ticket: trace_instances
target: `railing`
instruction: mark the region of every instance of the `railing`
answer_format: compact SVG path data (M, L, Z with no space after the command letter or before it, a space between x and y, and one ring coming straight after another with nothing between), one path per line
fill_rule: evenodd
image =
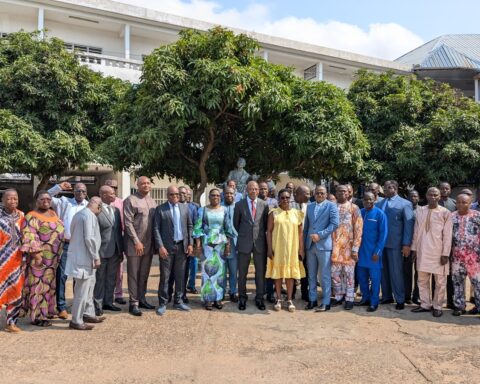
M167 188L152 188L150 194L150 195L158 205L162 204L167 201ZM134 194L137 190L136 188L131 188L131 194Z
M83 63L94 64L99 65L120 68L125 68L140 71L143 64L143 62L138 60L127 59L111 56L90 53L86 53L77 51L74 55Z

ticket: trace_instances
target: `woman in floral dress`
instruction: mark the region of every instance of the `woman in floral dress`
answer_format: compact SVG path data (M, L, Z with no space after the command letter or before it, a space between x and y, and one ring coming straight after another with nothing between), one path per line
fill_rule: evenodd
M207 310L212 310L212 306L218 309L222 309L223 305L222 301L224 296L223 283L224 278L225 262L224 258L230 254L230 245L228 238L233 236L230 227L225 209L226 208L220 205L220 190L214 187L209 194L209 205L205 207L200 208L198 212L198 217L193 230L193 236L196 240L196 245L195 249L197 257L203 254L202 261L202 275L201 298Z
M23 235L23 243L21 250L26 253L27 259L26 277L23 295L23 309L28 314L33 325L46 327L51 325L50 319L56 315L55 275L61 253L64 234L64 227L62 222L51 208L52 197L45 191L39 191L36 195L36 209L26 214L22 231Z

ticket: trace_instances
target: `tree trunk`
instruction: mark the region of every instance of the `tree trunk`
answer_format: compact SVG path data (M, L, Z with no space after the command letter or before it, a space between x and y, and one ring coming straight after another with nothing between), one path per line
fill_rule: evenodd
M214 126L209 126L208 131L209 136L208 140L200 157L200 160L198 164L198 168L200 175L200 182L196 189L194 196L194 201L200 204L200 197L204 192L208 182L208 178L206 170L206 164L211 153L214 147L215 139Z
M39 184L38 185L36 190L35 193L41 190L46 190L48 186L49 178L50 180L51 175L43 175L41 179Z

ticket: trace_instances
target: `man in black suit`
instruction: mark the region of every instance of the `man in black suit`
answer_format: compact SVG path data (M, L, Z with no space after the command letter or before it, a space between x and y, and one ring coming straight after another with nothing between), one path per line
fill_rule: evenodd
M174 308L185 311L191 310L182 300L183 294L184 280L187 257L193 255L192 226L192 222L187 205L179 203L179 191L177 187L171 186L167 188L167 202L157 207L154 214L153 232L155 248L158 252L160 259L160 279L158 291L159 305L156 312L160 316L165 314L168 300L168 283L171 272L175 274Z
M119 209L110 205L114 201L116 196L114 189L109 186L102 186L98 192L102 201L102 209L97 217L101 236L101 244L99 252L101 260L101 265L96 271L96 281L94 289L94 303L97 317L102 314L103 310L120 311L121 309L113 304L117 270L123 258L123 239L121 217Z
M235 205L234 216L234 226L238 234L237 242L238 260L238 280L239 302L239 310L246 310L246 302L248 298L246 288L247 275L252 254L255 268L255 274L256 296L255 301L258 309L265 310L265 305L263 299L265 291L266 253L266 233L268 217L268 206L266 202L258 198L259 192L259 187L256 181L250 181L247 186L247 197L243 199Z

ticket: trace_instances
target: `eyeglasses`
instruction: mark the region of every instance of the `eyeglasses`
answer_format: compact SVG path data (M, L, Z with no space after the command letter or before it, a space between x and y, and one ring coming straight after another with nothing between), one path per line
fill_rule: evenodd
M177 193L170 193L167 195L172 196L178 196L181 194Z
M315 192L315 195L324 195L327 193L325 192Z

